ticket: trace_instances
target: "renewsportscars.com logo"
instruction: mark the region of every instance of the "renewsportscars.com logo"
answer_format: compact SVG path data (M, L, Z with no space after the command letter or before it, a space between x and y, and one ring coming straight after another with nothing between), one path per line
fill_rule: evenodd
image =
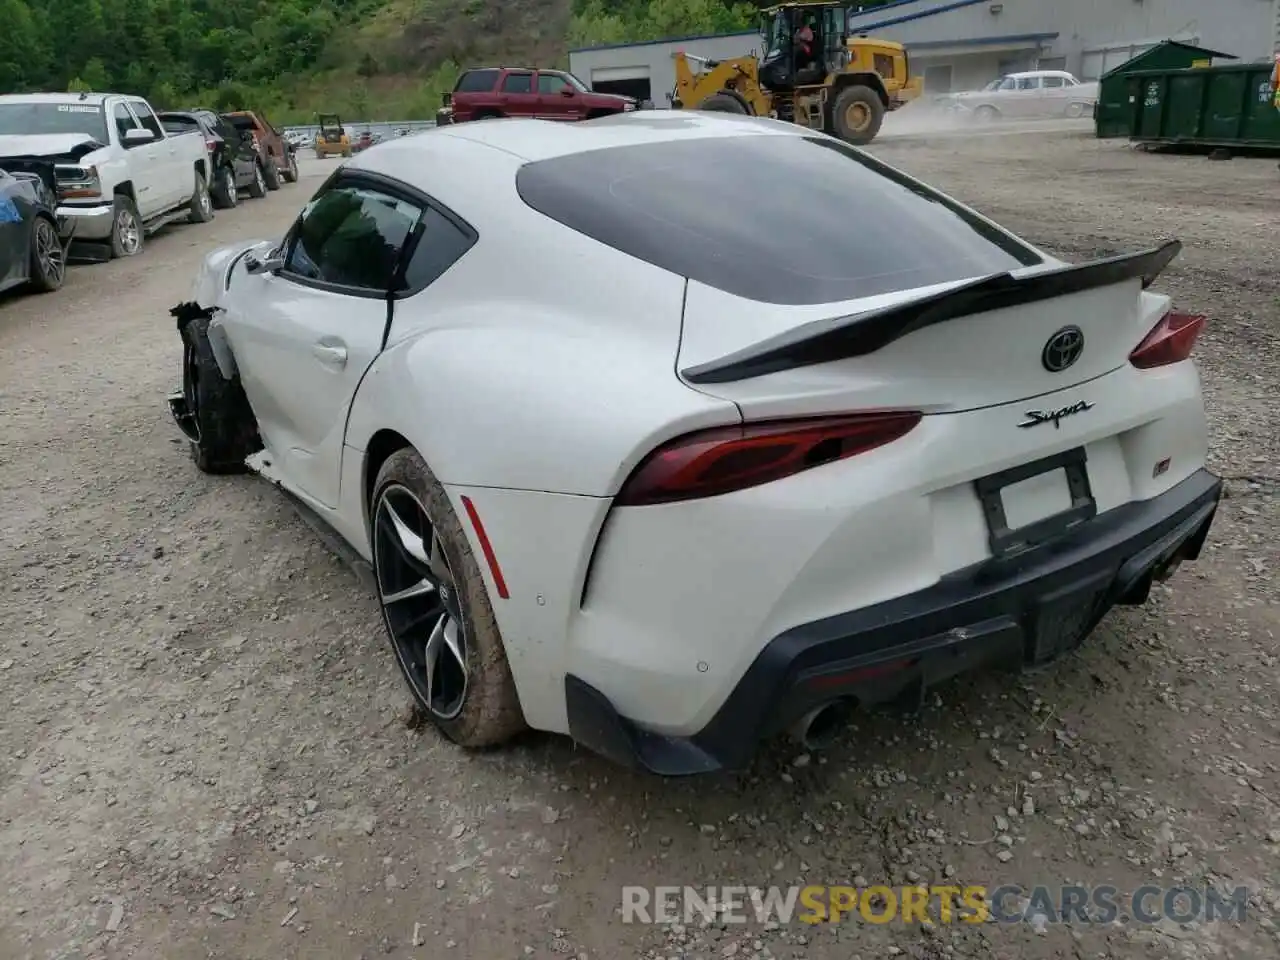
M720 923L837 923L847 919L876 924L988 923L1029 923L1035 926L1060 923L1109 924L1118 921L1154 924L1165 918L1176 923L1227 921L1244 922L1249 890L1240 886L1227 894L1214 888L1144 886L1128 893L1109 885L1092 886L1072 885L1023 887L1016 885L871 886L867 887L811 885L787 887L728 886L699 888L670 886L622 888L621 916L624 923L669 924Z

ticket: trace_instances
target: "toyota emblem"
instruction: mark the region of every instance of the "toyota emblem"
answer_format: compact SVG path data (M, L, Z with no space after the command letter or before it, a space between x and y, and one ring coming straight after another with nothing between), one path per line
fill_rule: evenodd
M1045 344L1041 357L1043 367L1051 373L1062 372L1074 364L1082 354L1084 343L1083 333L1078 326L1067 326L1054 333Z

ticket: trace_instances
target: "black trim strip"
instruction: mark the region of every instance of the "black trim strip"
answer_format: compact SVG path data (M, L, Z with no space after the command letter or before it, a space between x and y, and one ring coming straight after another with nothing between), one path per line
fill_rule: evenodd
M875 311L811 322L723 357L682 370L683 377L692 384L722 383L754 378L776 372L870 354L896 340L931 325L1012 306L1036 302L1141 278L1145 290L1181 251L1181 241L1171 240L1159 247L1137 253L1121 255L1021 277L1005 273L994 274L932 296Z

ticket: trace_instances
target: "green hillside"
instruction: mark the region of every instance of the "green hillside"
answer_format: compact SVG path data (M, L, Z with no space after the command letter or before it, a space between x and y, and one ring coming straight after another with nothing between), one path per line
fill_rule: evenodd
M241 106L265 109L282 123L309 121L318 110L335 110L352 119L414 119L431 117L462 66L482 62L566 67L568 47L741 29L754 22L754 5L726 0L33 0L0 0L0 91L87 89L139 92L163 108L199 103L225 109ZM861 0L866 7L886 0Z

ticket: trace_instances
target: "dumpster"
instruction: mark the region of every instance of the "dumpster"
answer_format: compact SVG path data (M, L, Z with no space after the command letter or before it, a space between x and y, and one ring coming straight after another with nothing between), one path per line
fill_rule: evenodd
M1130 88L1126 80L1127 75L1135 71L1180 69L1208 67L1214 59L1235 60L1233 56L1173 40L1165 40L1104 74L1099 80L1099 90L1094 113L1096 136L1100 138L1129 137L1136 103L1130 99Z
M1131 115L1130 140L1144 143L1189 145L1213 148L1242 148L1280 152L1280 111L1274 107L1271 77L1274 68L1271 63L1261 62L1203 68L1140 71L1127 74L1125 78L1135 109Z

